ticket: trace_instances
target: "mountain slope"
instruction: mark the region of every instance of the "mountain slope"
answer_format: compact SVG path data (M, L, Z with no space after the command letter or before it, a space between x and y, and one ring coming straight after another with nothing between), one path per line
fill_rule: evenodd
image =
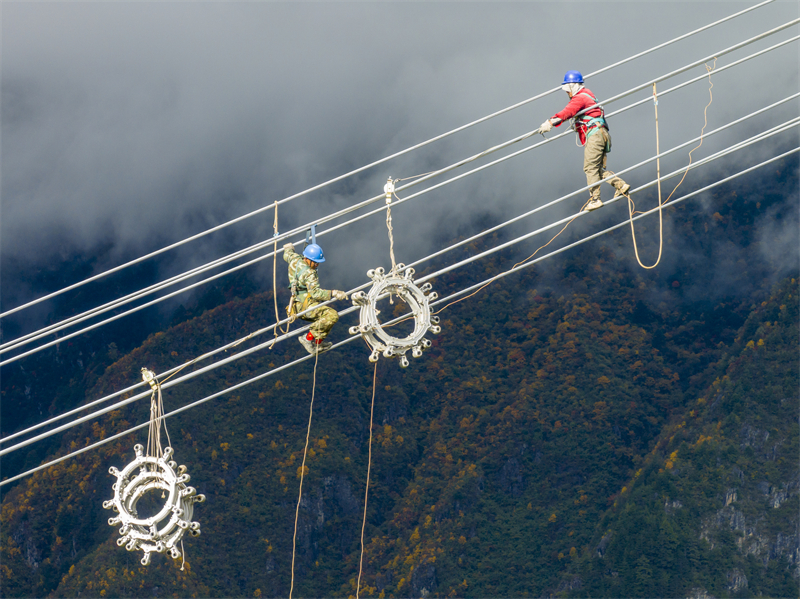
M765 595L791 597L800 593L800 473L797 460L800 453L797 340L798 334L798 286L794 278L786 282L753 312L741 330L730 356L720 361L720 376L693 404L680 422L667 428L635 477L623 488L619 499L600 525L601 538L584 567L583 588L575 596L605 596L619 594L685 596L709 593L717 597Z
M764 260L757 233L758 214L779 215L796 198L796 178L782 180L754 179L751 188L770 191L757 203L753 194L720 192L709 199L715 214L683 206L668 213L676 243L662 267L650 272L629 269L629 239L583 248L537 268L521 271L442 313L443 329L430 351L404 371L383 358L378 365L363 595L392 596L644 595L726 593L728 587L779 595L797 588L786 514L797 508L789 457L797 441L788 428L796 423L796 281L787 281L770 300L764 293L775 273ZM187 465L194 486L209 499L195 510L203 535L186 540L187 567L159 555L144 569L135 555L118 548L101 502L111 496L110 466L120 467L133 458L132 446L147 438L144 430L4 488L0 530L3 596L286 596L289 590L298 477L308 423L314 368L308 361L167 420L177 462ZM360 342L319 357L310 444L297 537L295 596L352 595L358 570L373 369ZM154 334L130 354L88 363L92 387L52 401L57 406L95 398L138 381L141 366L162 371L271 323L272 296L259 294L227 303ZM291 339L164 392L167 412L304 355ZM58 437L59 454L106 437L148 418L147 402L138 402ZM520 256L503 253L433 282L442 296L510 267ZM342 340L351 321L344 317L332 336ZM737 546L737 530L754 533ZM468 256L482 249L471 244L459 251Z

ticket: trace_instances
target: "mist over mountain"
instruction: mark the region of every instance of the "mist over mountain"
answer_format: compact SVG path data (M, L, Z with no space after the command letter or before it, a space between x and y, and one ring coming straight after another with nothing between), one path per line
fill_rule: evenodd
M3 135L0 242L3 307L16 306L58 286L35 276L42 270L62 273L60 284L71 283L246 213L559 85L566 68L578 68L587 74L743 8L738 3L696 3L685 15L667 3L646 2L620 8L613 3L584 5L598 28L626 33L608 36L601 53L548 25L564 19L560 6L537 3L418 3L169 5L110 3L8 4L3 15L2 125ZM476 215L500 221L582 186L581 153L567 137L395 209L396 239L408 262L436 250L433 239L474 232ZM408 177L440 168L532 129L563 106L566 96L558 92L428 147L280 207L279 227L283 231L380 193L387 176ZM595 94L602 100L798 17L796 5L777 2L588 80ZM714 99L706 114L710 130L782 98L798 88L796 50L792 44L712 76ZM166 255L153 266L161 279L272 236L273 215L271 209L238 225ZM361 283L377 247L385 245L385 227L378 216L321 238L331 258L327 269L343 286ZM704 79L660 99L661 151L700 134L709 93ZM652 104L648 103L609 119L615 142L609 165L616 171L656 152ZM796 101L705 141L695 160L797 114ZM790 29L720 58L718 68L790 36ZM663 173L686 164L684 151L662 159ZM691 173L684 189L712 178L713 166ZM576 211L577 199L542 215L544 221ZM636 185L654 178L652 165L627 177ZM662 85L672 85L707 73L702 65ZM608 106L609 111L651 95L648 89ZM77 256L83 256L81 270L66 276ZM761 151L754 145L745 161L749 167ZM53 306L30 316L39 325ZM796 144L797 134L788 133L780 143ZM640 24L656 19L657 34ZM719 170L730 173L733 158Z
M128 464L147 432L134 432L0 488L0 594L5 597L287 597L294 563L294 596L356 596L367 467L371 468L360 597L796 597L800 591L800 524L798 308L800 269L800 162L795 154L663 210L663 238L657 214L636 222L636 241L645 270L637 264L624 201L577 218L553 240L558 227L431 280L441 298L622 222L623 227L513 273L445 311L432 347L406 369L381 357L376 372L360 339L320 356L317 370L307 361L231 391L232 387L306 355L292 337L164 391L167 412L220 392L221 396L166 420L171 444L207 501L194 510L203 535L185 539L186 566L161 554L142 567L139 552L124 551L101 503L112 495L110 468ZM0 232L0 304L3 312L257 209L257 216L1 319L2 343L273 237L274 202L559 85L568 68L591 72L744 8L740 3L378 3L5 3L2 18ZM66 340L0 368L0 430L3 438L139 382L143 366L160 373L274 323L273 258L267 259ZM725 65L794 35L796 26L715 60L718 51L798 17L798 3L778 2L586 81L601 101L706 56L709 61L658 85L661 152L784 98L798 90L796 42L725 71ZM570 135L392 208L394 253L406 265L582 187L582 153ZM530 131L565 105L560 92L280 206L277 227L282 233L381 194L387 177L412 179ZM367 282L366 269L391 265L384 211L338 230L339 219L316 228L327 259L318 272L324 288L349 289ZM147 401L138 401L1 457L0 477L4 480L149 420ZM617 172L655 154L657 140L650 86L605 108L646 102L609 120L614 142L608 166ZM578 212L583 193L415 267L418 278ZM683 196L800 145L796 127L689 173L673 197ZM719 134L705 137L691 158L695 162L798 115L796 99ZM693 145L661 159L661 175L686 166ZM278 256L275 283L280 314L288 300L285 263ZM652 162L624 175L635 188L655 179L657 166ZM658 206L653 186L632 196L640 212ZM332 341L345 340L358 317L346 314L333 330ZM298 509L299 474L310 429L303 493ZM244 341L224 357L268 340L269 334ZM498 157L502 152L447 174L451 177ZM667 89L696 76L700 81L672 93ZM663 180L665 199L681 178ZM370 408L374 391L375 415L370 445ZM398 193L403 198L441 179ZM588 29L605 35L600 49ZM400 316L402 304L382 308Z

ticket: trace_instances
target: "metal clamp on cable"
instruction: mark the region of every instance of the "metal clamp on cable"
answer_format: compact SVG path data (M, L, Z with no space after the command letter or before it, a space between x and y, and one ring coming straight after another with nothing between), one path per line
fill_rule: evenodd
M394 180L390 177L389 177L385 186L384 185L385 200L387 205L391 203L393 195L395 191Z
M421 357L423 350L431 347L431 341L424 337L427 332L438 334L441 330L439 324L439 317L431 315L429 303L437 298L438 294L434 292L429 293L432 287L429 282L418 288L413 280L414 269L398 264L395 272L386 274L383 268L368 270L367 275L374 281L368 295L362 291L352 294L353 305L360 306L360 324L349 329L351 335L361 334L373 350L369 360L377 363L381 353L387 358L400 355L400 366L404 368L410 364L405 354L410 349L413 357ZM415 322L414 331L404 338L395 337L386 332L378 318L377 301L389 294L395 294L410 307Z
M305 241L306 246L312 244L316 244L316 224L312 224L306 232Z
M158 387L158 383L154 372L150 370L145 367L141 369L142 377L143 381L148 383L153 391Z

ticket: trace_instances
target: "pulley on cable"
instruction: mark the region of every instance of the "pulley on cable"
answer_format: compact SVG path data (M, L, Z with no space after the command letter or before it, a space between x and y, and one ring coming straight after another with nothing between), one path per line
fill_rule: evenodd
M162 449L160 439L160 431L163 418L163 406L160 385L152 371L142 368L142 377L152 388L150 419L147 450L140 444L133 446L136 458L120 471L112 466L108 471L118 479L112 486L114 497L103 503L103 507L119 513L107 521L112 527L122 523L117 544L132 552L140 548L144 553L141 564L149 565L152 552L161 553L168 552L173 559L182 557L182 537L187 531L193 536L200 536L200 523L192 520L194 503L205 501L205 496L196 493L195 488L186 485L190 480L186 467L173 461L173 448L168 446ZM160 491L165 503L157 513L148 517L141 517L137 510L138 502L149 493L156 494ZM181 551L177 546L180 542Z
M387 211L387 224L390 246L391 270L387 274L382 267L370 270L366 273L373 281L372 287L366 294L362 291L353 294L352 299L353 304L360 307L360 324L349 329L350 334L359 334L363 337L372 350L369 360L376 363L382 353L385 358L400 356L400 367L405 368L410 364L406 354L410 349L413 357L420 357L425 349L431 347L431 341L424 337L427 332L438 334L441 330L438 317L431 315L429 302L438 298L437 292L430 292L432 288L431 283L426 283L420 288L413 281L414 269L395 262L391 213L391 201L395 191L394 184L396 180L389 178L385 187ZM387 296L396 295L410 307L414 321L414 330L405 337L395 337L384 330L388 323L381 323L378 317L377 301Z

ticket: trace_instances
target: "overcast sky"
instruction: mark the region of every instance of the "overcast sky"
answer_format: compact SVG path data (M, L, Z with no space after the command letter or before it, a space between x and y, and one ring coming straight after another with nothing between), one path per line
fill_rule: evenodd
M359 2L355 3L247 2L128 2L42 3L5 1L2 6L2 195L0 231L4 256L52 259L53 251L91 251L105 242L116 248L100 267L149 251L265 205L559 85L567 69L589 73L753 4L728 2L513 2ZM443 240L498 222L583 186L582 151L569 136L393 210L397 261L410 262L441 246ZM281 231L380 193L387 176L408 177L438 168L533 129L565 105L566 95L559 92L352 179L281 207ZM601 100L798 17L798 2L783 0L586 82ZM797 42L713 77L714 102L708 111L709 130L798 91L798 46ZM322 274L325 287L344 287L365 281L364 270L389 262L384 218L373 217L362 224L319 238L329 260ZM699 135L709 94L706 81L664 97L659 104L661 151ZM610 119L614 146L608 166L617 171L655 153L654 105L650 103ZM231 250L231 239L247 244L273 231L271 210L224 235L193 243L168 266L194 265ZM696 159L799 113L796 101L748 125L707 140ZM799 33L797 26L719 59L717 68ZM620 203L598 218L578 220L584 231L624 219L628 211ZM575 198L523 225L529 229L576 210L584 200ZM756 163L769 146L718 166L722 171ZM655 177L653 164L625 177L639 185ZM659 91L706 72L701 66L659 85ZM662 173L687 163L685 151L662 162ZM647 90L608 106L609 112L652 94ZM707 175L687 177L687 192ZM796 130L782 143L798 145Z

